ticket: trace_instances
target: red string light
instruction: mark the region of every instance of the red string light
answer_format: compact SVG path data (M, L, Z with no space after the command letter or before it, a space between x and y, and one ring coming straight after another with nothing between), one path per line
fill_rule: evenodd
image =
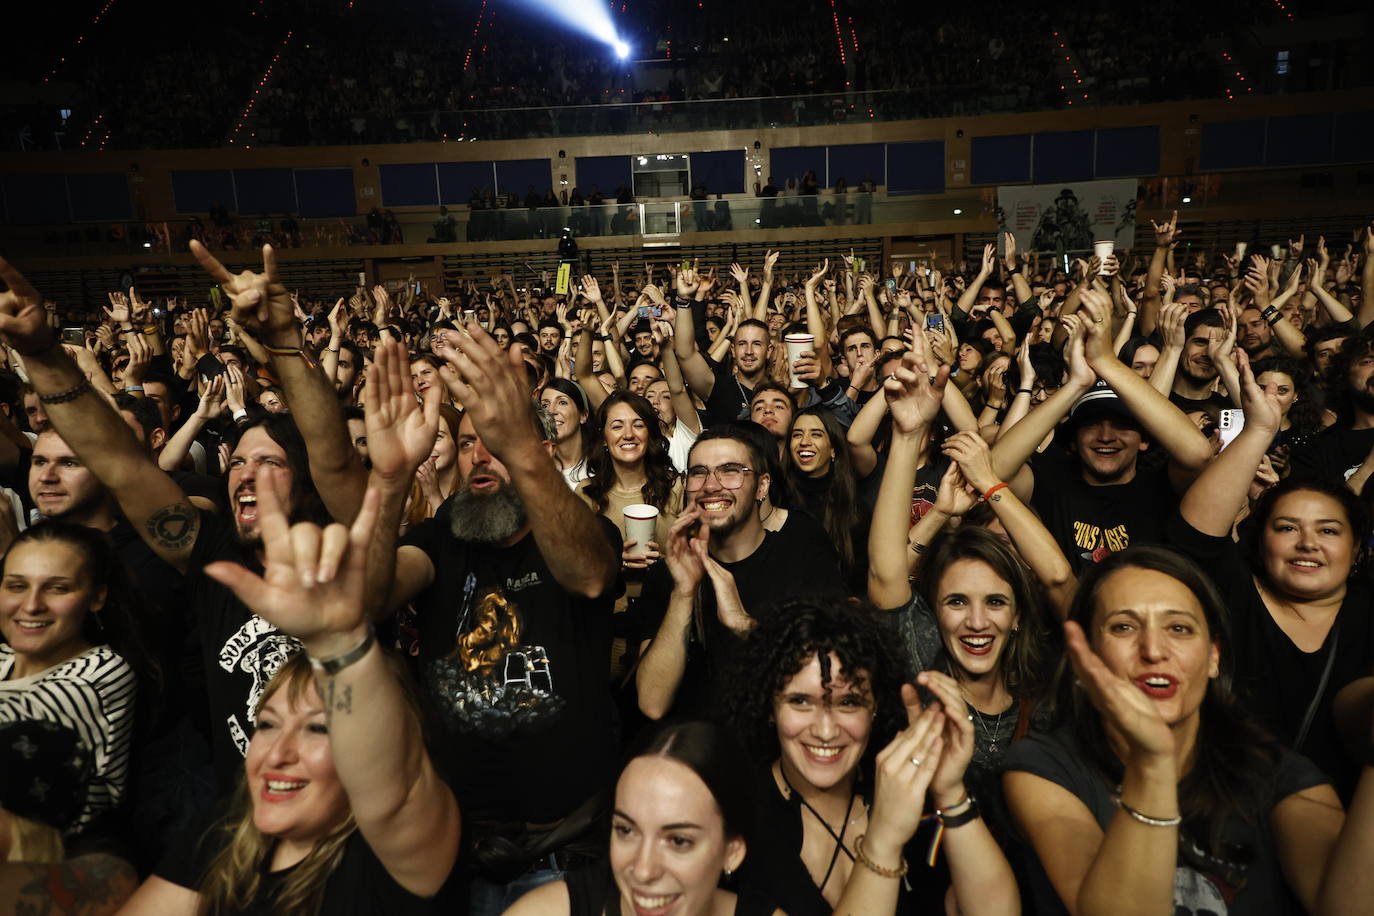
M832 15L832 20L838 46L840 62L842 65L846 64L846 58L842 33L836 4L836 0L830 0Z
M87 33L99 23L117 0L106 0L106 2L86 27L86 31L78 35L74 46L79 47L84 43ZM63 54L53 66L47 76L42 79L44 83L49 82L58 72L68 58Z
M266 87L275 67L280 60L293 33L288 30L277 51L259 80L233 128L229 138L229 145L235 145L243 128L256 105L261 93ZM250 132L250 137L255 136L255 132ZM252 149L249 144L245 148Z

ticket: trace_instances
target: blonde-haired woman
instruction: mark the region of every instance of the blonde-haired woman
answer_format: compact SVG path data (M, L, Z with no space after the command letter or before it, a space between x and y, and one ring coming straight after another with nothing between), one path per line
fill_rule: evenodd
M266 558L263 578L231 563L212 563L205 570L276 627L301 640L304 649L272 678L257 705L256 727L245 757L245 778L229 812L197 838L174 851L130 900L125 913L189 914L252 911L281 913L424 913L452 907L443 902L459 845L459 809L452 793L438 777L425 751L417 715L397 670L373 639L364 604L366 554L378 513L377 492L371 489L351 530L336 524L322 530L307 523L289 526L279 503L276 474L270 470L258 477L259 511Z

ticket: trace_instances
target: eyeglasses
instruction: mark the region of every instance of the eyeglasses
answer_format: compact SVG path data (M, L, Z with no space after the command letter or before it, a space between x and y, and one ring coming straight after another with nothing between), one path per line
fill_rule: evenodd
M708 478L713 474L723 488L733 490L738 489L743 485L746 474L753 473L753 469L738 463L726 463L713 468L702 466L690 466L686 472L686 486L689 491L694 491L703 488Z

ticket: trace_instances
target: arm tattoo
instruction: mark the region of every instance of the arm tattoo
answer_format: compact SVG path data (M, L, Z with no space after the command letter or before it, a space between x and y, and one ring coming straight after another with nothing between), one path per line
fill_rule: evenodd
M130 897L138 884L138 875L129 863L115 856L104 854L93 854L79 857L61 864L42 866L13 864L5 867L27 869L32 875L32 880L20 889L18 898L12 901L15 914L35 915L105 913L110 912Z
M199 511L188 502L183 501L161 508L150 515L146 523L147 532L154 545L165 549L180 550L189 548L193 543L199 527Z
M351 715L352 709L352 685L344 685L338 695L337 702L333 705L336 710L347 715Z

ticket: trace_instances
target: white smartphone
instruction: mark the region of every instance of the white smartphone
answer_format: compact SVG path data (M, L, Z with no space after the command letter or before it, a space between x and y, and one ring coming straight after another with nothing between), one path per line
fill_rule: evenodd
M1231 444L1244 428L1244 414L1241 409L1229 408L1221 410L1217 428L1220 436L1221 450L1223 450Z

